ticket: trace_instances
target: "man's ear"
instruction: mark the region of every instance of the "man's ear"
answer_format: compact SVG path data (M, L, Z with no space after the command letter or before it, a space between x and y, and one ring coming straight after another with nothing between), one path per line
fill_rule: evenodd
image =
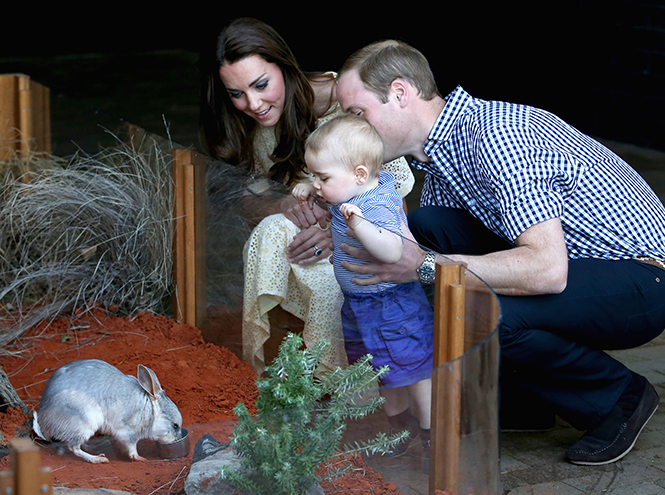
M404 107L407 103L413 89L413 87L405 81L401 79L396 79L390 84L391 97L394 97L400 106Z
M363 164L361 164L356 166L354 170L355 174L356 183L359 185L363 185L367 181L369 177L369 169Z

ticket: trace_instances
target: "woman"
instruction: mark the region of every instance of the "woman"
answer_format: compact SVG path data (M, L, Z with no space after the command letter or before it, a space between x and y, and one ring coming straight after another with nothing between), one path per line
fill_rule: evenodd
M303 74L290 49L280 35L268 25L256 19L242 18L229 23L219 35L217 47L217 70L208 74L207 91L202 114L203 130L211 156L290 187L311 177L304 166L304 140L315 127L341 113L335 97L335 73ZM322 363L324 369L346 365L340 315L342 296L327 258L331 255L327 211L309 203L300 206L291 196L286 196L272 213L259 223L250 236L244 248L245 278L243 313L243 356L260 375L264 368L263 345L270 335L268 312L277 305L304 321L303 337L308 347L322 337L332 344ZM385 166L396 176L400 191L404 197L413 187L413 176L405 160ZM300 226L318 224L301 230Z

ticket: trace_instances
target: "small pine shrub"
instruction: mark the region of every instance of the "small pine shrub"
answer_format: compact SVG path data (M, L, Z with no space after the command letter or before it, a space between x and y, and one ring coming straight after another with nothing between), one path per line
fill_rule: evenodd
M233 432L232 447L241 460L241 467L238 471L225 466L220 475L238 488L259 494L280 495L302 494L319 479L316 472L323 464L350 454L371 453L386 454L409 435L406 431L391 436L381 433L371 440L339 448L347 419L360 419L373 412L385 402L382 397L363 398L363 393L376 386L379 378L389 371L387 366L374 371L369 354L344 370L340 368L317 375L316 370L329 343L321 341L311 348L302 349L302 338L290 333L280 347L278 356L266 370L266 378L257 379L259 394L256 401L257 415L252 417L242 402L234 409L239 421ZM344 468L327 469L325 479L335 478L344 473Z

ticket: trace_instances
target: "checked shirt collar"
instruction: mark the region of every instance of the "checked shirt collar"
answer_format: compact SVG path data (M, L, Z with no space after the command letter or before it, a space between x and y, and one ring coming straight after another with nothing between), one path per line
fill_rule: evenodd
M424 152L431 157L433 152L441 146L450 136L453 131L454 126L459 117L473 101L473 97L463 90L461 86L457 86L455 90L446 97L446 103L443 109L433 127L423 148Z

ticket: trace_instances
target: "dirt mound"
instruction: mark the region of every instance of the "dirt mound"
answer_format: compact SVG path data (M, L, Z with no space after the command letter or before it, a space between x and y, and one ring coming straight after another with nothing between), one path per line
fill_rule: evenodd
M68 361L93 358L105 360L127 374L135 375L139 363L154 370L167 394L178 406L183 416L183 425L189 430L192 447L203 434L209 433L220 441L227 441L234 425L232 409L241 401L253 412L256 395L256 375L252 367L227 349L204 341L198 329L161 316L144 313L132 318L107 317L100 312L73 320L61 319L48 325L39 325L27 333L10 349L14 354L0 359L0 364L21 398L32 411L38 409L39 399L46 383L54 370ZM147 462L133 462L116 456L107 438L95 438L90 443L89 451L105 452L110 463L92 465L68 452L58 452L54 445L44 444L41 450L41 466L50 466L54 473L54 484L70 488L103 488L123 490L139 495L184 493L183 487L191 462L192 453L186 458L171 460L159 459L151 442L140 442L139 453L147 458ZM364 466L361 459L356 459L356 469L344 479L322 485L327 495L355 492L391 495L399 493L393 483L384 483L382 476ZM17 407L0 414L0 429L7 439L28 430L28 418ZM8 469L8 456L0 459L0 470Z

